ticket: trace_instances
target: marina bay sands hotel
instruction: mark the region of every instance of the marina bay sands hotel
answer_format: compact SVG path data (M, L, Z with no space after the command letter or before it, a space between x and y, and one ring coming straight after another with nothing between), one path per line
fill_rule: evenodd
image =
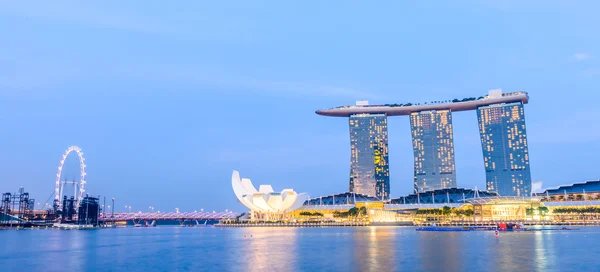
M499 90L490 90L486 96L418 104L401 104L369 105L367 101L358 101L355 105L315 111L318 115L349 118L351 153L349 191L374 196L384 200L389 199L390 188L389 177L387 116L409 115L410 120L414 158L414 191L417 193L440 189L457 187L454 152L452 112L459 111L476 110L477 114L483 157L483 163L486 174L486 189L502 196L530 196L531 181L525 118L523 105L528 103L528 94L524 92L503 93Z

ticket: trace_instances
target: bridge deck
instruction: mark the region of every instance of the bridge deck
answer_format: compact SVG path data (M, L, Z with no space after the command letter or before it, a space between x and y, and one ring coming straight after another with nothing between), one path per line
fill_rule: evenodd
M176 213L178 212L160 213L145 213L140 212L136 213L115 213L112 217L110 213L101 213L99 217L99 221L112 221L135 220L213 220L230 219L234 219L241 215L241 214L233 212L184 212Z

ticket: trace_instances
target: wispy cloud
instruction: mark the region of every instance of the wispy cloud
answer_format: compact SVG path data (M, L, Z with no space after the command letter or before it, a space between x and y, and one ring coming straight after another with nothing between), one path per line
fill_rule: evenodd
M292 93L303 95L331 97L348 97L358 99L374 99L379 97L372 93L351 88L335 86L331 86L318 84L309 84L300 82L280 81L261 81L251 80L244 82L240 82L244 85L251 88L269 91L273 92Z
M320 148L326 144L316 145L312 145L312 147L302 146L291 146L288 144L278 144L266 147L258 145L234 148L221 148L215 151L212 160L214 163L225 164L238 164L245 165L249 167L263 167L267 161L270 167L280 169L300 169L308 167L315 167L337 165L337 163L328 156L315 157L310 154L318 154ZM320 137L319 140L315 139L306 139L306 142L321 141ZM328 135L325 135L325 142L335 142L330 140ZM336 138L336 142L340 142L340 138ZM341 154L339 156L344 157Z
M131 64L107 65L96 63L66 62L60 64L53 60L46 60L37 62L23 62L18 65L0 68L0 95L10 92L15 96L15 92L30 91L42 92L47 89L58 89L83 83L120 81L143 85L152 84L169 85L176 89L188 90L193 89L201 91L212 90L220 92L250 92L270 96L278 96L282 95L293 96L328 97L359 99L380 99L381 97L374 93L360 90L350 87L334 85L309 79L285 80L258 75L247 77L229 74L225 71L214 71L207 67L192 65L135 65Z
M589 53L579 52L581 53L577 53L572 56L572 59L576 61L584 61L589 60L594 58L595 57L591 54Z
M24 18L41 21L94 28L133 32L146 34L171 36L183 39L200 40L225 40L248 41L253 39L249 36L256 36L251 30L253 25L251 21L244 20L237 16L217 16L207 9L203 9L201 5L190 7L184 10L178 9L174 10L156 9L149 5L130 3L120 1L103 3L99 5L92 2L65 0L60 3L49 1L24 1L2 1L0 15L5 16ZM153 15L160 15L158 20Z
M161 32L161 29L150 21L139 18L133 14L120 14L116 12L105 12L100 9L81 3L69 1L65 4L61 5L44 1L34 1L27 4L26 1L4 2L1 13L4 15L22 17L33 19L38 19L48 21L53 21L98 27L114 28L139 32Z
M58 88L82 82L108 82L113 81L148 82L186 87L209 87L213 89L255 92L268 95L282 94L304 96L329 97L343 97L357 99L375 99L378 97L372 93L334 82L321 82L306 78L292 78L267 74L242 75L231 72L225 64L221 67L203 63L192 63L184 61L180 63L142 63L138 61L128 62L126 58L113 62L87 55L79 57L67 55L30 56L21 54L14 54L0 55L0 63L5 65L0 70L0 87L17 90L41 90L49 88ZM209 40L246 41L246 35L256 38L252 30L253 26L252 22L234 14L227 16L211 14L210 8L203 8L205 4L199 4L191 10L174 9L170 10L158 10L119 1L98 5L93 3L70 0L61 1L60 6L52 1L3 1L0 16L22 18L40 21L49 25L56 24L121 31L195 39ZM153 13L160 13L161 20L152 20Z
M213 70L209 67L199 66L195 65L163 65L157 66L151 65L142 68L138 66L128 67L123 65L109 69L114 72L114 77L120 77L127 80L173 84L194 87L209 87L224 90L256 92L266 95L290 95L320 97L342 97L356 99L379 99L381 97L374 93L357 89L349 86L342 86L321 82L317 82L311 79L303 79L283 80L276 78L270 78L264 75L244 76L230 74L226 71L219 71Z
M588 68L590 69L583 70L581 73L584 77L596 77L600 76L600 68Z
M543 144L573 144L599 142L600 139L596 136L600 134L600 126L597 121L597 116L600 116L600 110L589 108L584 109L580 109L567 115L562 116L561 119L550 118L546 120L528 125L529 139L533 142ZM546 133L549 127L552 127L553 133Z

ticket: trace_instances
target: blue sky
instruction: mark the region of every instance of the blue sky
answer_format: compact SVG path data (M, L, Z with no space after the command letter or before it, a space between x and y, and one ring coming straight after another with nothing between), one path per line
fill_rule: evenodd
M116 198L118 210L129 204L136 210L146 210L149 205L166 211L175 209L242 210L230 187L231 170L237 169L256 184L271 184L277 189L291 188L316 196L345 191L348 185L349 148L348 125L345 119L316 116L313 111L367 99L374 103L431 101L485 95L488 89L501 88L505 91L528 91L531 103L525 107L533 180L542 180L547 187L600 178L596 159L600 146L600 112L598 108L600 72L598 1L416 1L380 1L376 3L353 1L234 1L227 3L192 1L95 1L0 1L0 128L0 191L14 191L22 185L40 202L45 202L52 192L56 169L63 151L72 144L82 147L87 164L89 192ZM484 173L475 112L454 113L457 177L459 186L485 188ZM394 117L389 120L390 164L392 197L412 191L412 151L408 117ZM64 173L69 177L77 175L77 165L70 156Z

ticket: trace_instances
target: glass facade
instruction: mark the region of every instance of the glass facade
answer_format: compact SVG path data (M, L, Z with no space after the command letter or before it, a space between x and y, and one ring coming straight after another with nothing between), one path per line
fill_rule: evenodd
M486 173L486 186L488 191L496 192L502 196L530 196L531 188L531 180L526 129L523 103L518 102L513 103L501 104L495 104L487 106L479 107L477 111L484 162Z
M450 110L442 110L438 111L426 111L411 113L410 119L414 158L414 192L422 192L457 187L456 181L452 120L452 116Z
M389 179L388 146L387 117L385 114L357 114L349 116L349 124L351 148L350 179L349 188L350 192L372 196L385 200L389 199L390 188Z

